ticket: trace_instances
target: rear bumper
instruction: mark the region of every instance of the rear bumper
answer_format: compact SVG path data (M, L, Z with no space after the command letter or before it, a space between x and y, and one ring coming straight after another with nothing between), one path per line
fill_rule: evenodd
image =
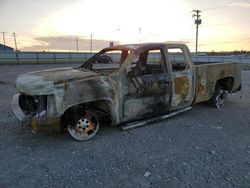
M12 110L15 116L27 127L31 128L33 130L31 131L40 132L61 132L62 130L60 121L60 117L54 116L56 117L37 117L39 116L31 117L26 115L23 111L19 105L19 100L20 94L15 94L12 101Z

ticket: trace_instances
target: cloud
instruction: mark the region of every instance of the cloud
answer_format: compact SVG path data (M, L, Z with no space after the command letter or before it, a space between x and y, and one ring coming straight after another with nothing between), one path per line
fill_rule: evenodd
M246 8L250 8L250 3L244 2L239 2L235 3L231 3L227 6L239 7Z
M24 45L19 49L22 51L76 51L76 37L72 36L49 36L47 37L37 37L33 38L33 44L25 45ZM78 37L78 47L79 51L90 51L91 41L89 37ZM93 51L97 51L105 47L109 47L110 41L106 40L94 39L93 37L92 42L92 49ZM115 43L117 44L116 40Z
M77 51L76 40L76 36L68 35L56 35L54 36L45 36L30 38L23 38L21 42L20 40L18 44L20 50L23 51ZM108 40L96 39L93 36L92 43L92 50L94 51L98 51L110 45L110 42L114 42L115 45L124 44L119 41L112 40ZM77 37L78 41L78 50L81 51L90 51L91 45L91 43L90 36L85 36L83 37ZM182 38L184 39L167 41L164 42L178 43L182 43L189 44L193 42L193 40L189 38ZM151 40L153 41L144 41L147 42L163 42L161 41L163 40L159 41Z

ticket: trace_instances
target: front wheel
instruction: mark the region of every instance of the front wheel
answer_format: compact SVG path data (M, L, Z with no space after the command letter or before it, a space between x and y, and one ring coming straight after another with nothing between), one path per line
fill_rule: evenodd
M89 140L90 139L94 137L97 133L99 129L99 122L95 113L90 111L85 111L82 116L77 116L79 117L75 118L74 123L73 125L68 125L68 131L71 136L75 139L81 141Z

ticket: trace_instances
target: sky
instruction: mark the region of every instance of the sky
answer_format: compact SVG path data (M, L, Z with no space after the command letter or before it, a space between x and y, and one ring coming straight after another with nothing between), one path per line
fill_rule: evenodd
M112 41L115 44L121 44L151 42L181 42L187 44L191 51L195 51L195 32L196 30L192 10L201 10L201 15L202 23L199 27L199 51L219 51L250 50L250 0L211 0L207 1L195 0L122 0L16 0L0 0L0 32L5 32L5 41L8 46L15 47L13 33L16 33L17 46L18 50L25 51L77 51L76 38L78 39L78 47L79 51L90 51L91 41L92 35L92 49L96 51L108 46ZM2 33L0 33L0 43L3 43Z

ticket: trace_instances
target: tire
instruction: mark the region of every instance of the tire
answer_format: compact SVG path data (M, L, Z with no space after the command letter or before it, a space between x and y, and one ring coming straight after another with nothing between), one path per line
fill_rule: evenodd
M226 98L227 100L227 96L228 92L227 91L220 88L216 88L214 93L211 99L211 103L214 107L218 109L222 109L224 106L224 102Z
M83 113L83 115L76 115L73 122L73 125L68 125L67 128L69 133L73 138L77 140L82 141L88 140L94 137L97 133L99 129L99 121L97 118L96 112L95 114L94 112L87 110L86 109Z

